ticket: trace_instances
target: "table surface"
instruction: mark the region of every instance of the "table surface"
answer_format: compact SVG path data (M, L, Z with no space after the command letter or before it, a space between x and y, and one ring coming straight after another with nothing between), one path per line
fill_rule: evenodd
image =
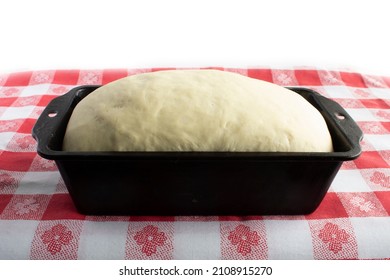
M163 68L147 69L58 70L20 72L0 75L0 259L390 259L390 77L379 77L351 71L335 71L314 68L296 69L244 69L216 68L268 81L284 86L300 86L310 88L342 105L362 129L365 135L362 144L363 152L358 159L344 163L319 208L313 214L298 216L231 216L227 217L207 216L148 217L126 216L85 216L77 212L54 162L42 158L36 154L36 143L31 134L32 127L45 107L51 100L78 85L103 84L126 76L144 72L163 70Z

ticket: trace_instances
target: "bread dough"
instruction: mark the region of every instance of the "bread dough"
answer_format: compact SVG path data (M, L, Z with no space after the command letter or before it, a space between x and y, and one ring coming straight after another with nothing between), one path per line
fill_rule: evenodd
M323 117L313 106L297 93L277 85L234 73L216 70L168 70L135 75L120 79L96 89L86 97L75 107L68 124L63 144L63 150L68 151L252 151L329 152L333 150L331 137Z

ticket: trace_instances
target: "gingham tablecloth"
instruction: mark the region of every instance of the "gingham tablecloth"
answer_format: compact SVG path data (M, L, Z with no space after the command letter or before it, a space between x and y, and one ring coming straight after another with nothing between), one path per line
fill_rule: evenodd
M285 86L301 86L311 88L341 104L359 125L365 134L362 154L357 160L344 163L319 209L312 214L304 216L254 216L205 217L201 216L181 217L138 217L134 216L108 217L81 215L76 211L55 164L38 156L36 152L36 143L31 135L32 126L49 101L78 85L93 84L103 84L131 74L161 69L80 70L34 71L0 75L0 259L321 259L390 259L390 77L382 77L347 71L311 69L225 69Z

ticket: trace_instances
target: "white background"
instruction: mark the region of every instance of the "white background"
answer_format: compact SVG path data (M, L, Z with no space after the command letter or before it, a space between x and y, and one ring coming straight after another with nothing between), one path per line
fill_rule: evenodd
M309 66L321 68L343 69L390 76L389 39L390 18L386 1L373 0L365 1L328 0L324 1L305 0L285 1L280 0L264 1L241 0L237 1L223 0L138 0L111 0L107 1L95 0L33 0L2 0L0 14L0 72L42 69L77 68L91 69L112 68L140 68L169 66L180 67L216 66L235 67L294 67Z
M365 260L356 261L325 260L321 261L313 260L309 261L299 260L272 261L268 260L249 260L245 261L239 260L151 260L147 261L141 260L115 261L108 260L96 261L58 261L50 262L37 260L33 261L25 260L27 261L0 261L2 269L2 276L5 275L7 280L26 279L55 280L84 279L109 280L145 279L149 280L160 279L184 279L192 279L196 280L209 279L243 279L247 280L262 279L276 280L287 279L381 279L388 279L389 268L388 267L388 261L384 260L369 261ZM173 269L175 266L181 270L188 268L208 270L209 274L205 272L202 276L133 276L129 275L123 276L119 276L119 270L125 266L130 269L142 268L157 269L161 267L164 269ZM239 267L272 267L272 275L254 276L213 276L213 267Z

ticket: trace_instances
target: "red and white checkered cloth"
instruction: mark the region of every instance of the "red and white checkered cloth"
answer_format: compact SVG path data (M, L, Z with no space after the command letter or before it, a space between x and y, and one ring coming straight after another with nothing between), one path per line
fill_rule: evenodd
M302 216L220 217L138 217L134 216L118 217L84 216L76 211L55 164L38 156L36 152L36 144L30 133L36 120L49 101L77 85L92 84L103 84L131 74L161 69L147 69L121 70L73 70L37 71L0 75L0 259L390 259L390 77L381 77L346 71L332 71L316 69L225 69L285 86L301 86L311 88L341 104L361 127L365 134L362 154L357 160L344 163L319 209L311 215Z

